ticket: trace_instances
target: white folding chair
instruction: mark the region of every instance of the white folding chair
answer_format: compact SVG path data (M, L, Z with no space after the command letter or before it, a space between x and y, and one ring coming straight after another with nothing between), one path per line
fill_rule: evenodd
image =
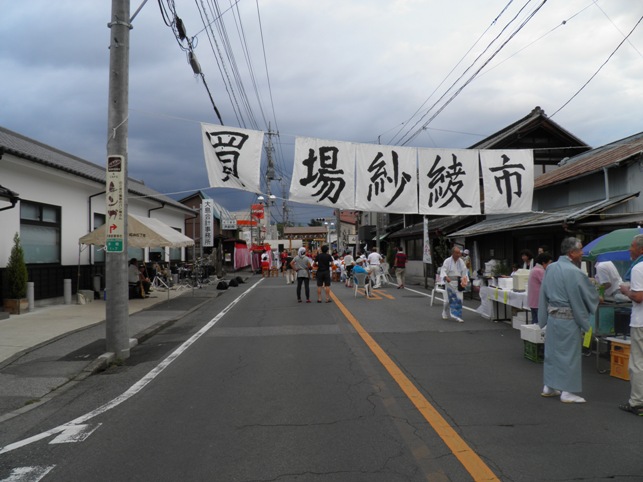
M436 275L434 287L431 294L431 300L430 305L433 306L434 300L434 299L436 292L442 294L443 298L447 296L446 291L446 287L445 283L440 275L438 275L440 274Z
M370 297L370 284L368 281L368 273L353 273L352 278L353 276L354 292L354 296L357 297L359 287L363 287L366 298Z
M393 284L395 283L390 273L390 267L388 263L383 263L380 265L381 271L380 278L378 281L380 285L382 281L387 281L385 282Z

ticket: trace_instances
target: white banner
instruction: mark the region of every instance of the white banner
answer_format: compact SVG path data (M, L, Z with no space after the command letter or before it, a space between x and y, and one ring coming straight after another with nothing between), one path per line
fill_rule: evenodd
M469 215L480 214L480 197L478 151L466 149L420 149L418 150L419 178L419 213L437 215Z
M351 143L338 141L329 141L312 138L297 137L295 144L294 165L289 200L291 201L312 204L318 204L335 208L351 210L355 209L354 193L355 153L355 145Z
M260 181L261 158L264 132L201 123L202 137L205 160L209 181L211 187L222 187L235 188L253 192L261 192Z
M203 199L201 206L201 247L212 247L214 243L213 218L213 207L214 201L211 199Z
M529 150L481 150L480 155L482 168L484 191L485 214L494 214L528 212L532 210L534 175L533 152Z
M372 144L358 144L356 148L356 199L355 204L357 210L386 213L418 213L417 183L417 148L387 146Z
M423 263L432 264L432 258L430 242L428 224L428 218L425 216L423 220L423 237L424 241L423 248Z

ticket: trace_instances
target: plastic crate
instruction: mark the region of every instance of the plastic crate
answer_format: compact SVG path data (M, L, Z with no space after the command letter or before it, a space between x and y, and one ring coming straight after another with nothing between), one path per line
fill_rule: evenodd
M610 376L629 381L629 372L628 368L629 362L630 345L622 344L613 341L611 342L610 361Z
M543 363L544 359L544 343L534 343L523 339L524 345L524 357L534 362L539 363Z

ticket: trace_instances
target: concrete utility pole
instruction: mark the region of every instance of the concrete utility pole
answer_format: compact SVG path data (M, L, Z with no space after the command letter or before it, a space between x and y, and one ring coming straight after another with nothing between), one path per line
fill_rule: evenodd
M106 252L106 287L107 291L106 314L106 350L125 360L130 354L130 347L128 325L128 303L129 293L127 271L128 208L127 197L128 189L127 148L128 126L128 94L129 58L130 4L129 0L112 0L112 13L111 22L107 25L110 29L110 49L107 157L122 156L121 172L123 177L122 198L123 239L122 252Z

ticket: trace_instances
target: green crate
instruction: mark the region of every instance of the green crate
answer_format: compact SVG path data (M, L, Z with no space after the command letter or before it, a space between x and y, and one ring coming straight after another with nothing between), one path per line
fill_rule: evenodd
M524 357L534 362L539 363L543 363L544 359L544 343L534 343L523 339L524 345Z

